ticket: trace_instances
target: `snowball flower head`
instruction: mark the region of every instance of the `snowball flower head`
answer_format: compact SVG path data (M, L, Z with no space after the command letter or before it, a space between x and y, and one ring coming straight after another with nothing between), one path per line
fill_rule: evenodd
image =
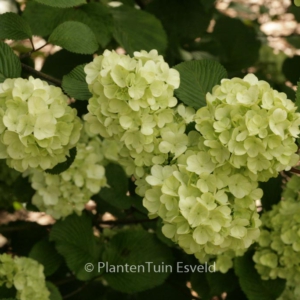
M76 110L67 105L68 98L65 96L60 88L48 85L45 81L31 77L28 80L20 78L14 79L6 79L0 86L0 113L1 117L0 126L0 158L6 158L9 166L21 172L31 168L43 170L54 167L58 163L65 161L70 149L75 146L79 139L81 127L80 119L76 115Z
M266 280L270 279L281 278L286 279L286 283L287 289L291 295L288 299L298 299L300 298L300 259L299 255L300 251L300 213L299 190L299 184L295 189L295 183L299 183L299 177L295 174L288 183L286 188L283 194L284 200L273 206L271 210L266 212L262 216L262 231L259 240L259 245L254 255L253 259L256 264L255 267L262 278Z
M271 88L267 82L257 79L255 75L249 74L243 78L223 79L220 84L214 87L212 93L206 94L207 105L197 111L195 120L197 124L196 129L202 134L205 139L214 163L221 163L228 160L233 167L239 169L245 169L244 174L254 180L265 181L272 177L276 177L280 171L289 169L298 162L299 157L296 153L297 147L295 140L299 136L300 114L296 112L297 108L291 100L287 99L286 95Z
M177 70L170 68L163 58L156 50L135 52L133 57L106 50L102 55L95 58L93 62L85 66L86 80L93 96L89 100L88 109L89 113L84 119L89 123L91 131L105 138L118 140L123 142L128 154L134 161L135 166L133 172L136 178L140 178L156 163L164 163L168 158L168 153L177 156L186 149L185 123L192 122L193 109L181 111L182 116L176 113L173 107L177 105L177 100L174 96L174 89L179 88L179 74ZM181 122L177 122L175 115L181 118Z
M16 299L23 300L31 299L32 300L49 300L50 293L46 287L45 280L44 272L44 267L36 261L30 258L24 257L14 257L14 258L7 254L2 254L0 257L0 287L3 286L9 288L13 287L17 290Z
M57 219L68 216L74 212L80 215L85 205L90 199L91 196L98 193L102 187L106 186L105 167L104 169L105 160L103 155L102 144L101 140L97 137L93 137L86 142L79 142L77 145L77 154L75 159L70 168L58 175L48 174L42 171L34 170L30 177L31 185L36 191L31 202L38 207L42 211L44 211Z

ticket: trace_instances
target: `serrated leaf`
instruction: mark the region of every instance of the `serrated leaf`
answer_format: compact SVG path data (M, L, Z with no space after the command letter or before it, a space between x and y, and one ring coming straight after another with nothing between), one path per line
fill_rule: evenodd
M60 24L66 21L78 21L90 27L97 39L98 44L104 47L108 44L112 37L113 19L109 8L101 3L89 3L76 8L61 9L44 5L34 2L28 2L26 6L23 16L27 20L31 27L34 34L45 37L51 34L54 29Z
M49 37L48 42L62 47L71 52L82 54L92 54L97 51L98 45L96 37L92 30L86 25L82 23L75 21L66 21L55 28Z
M16 14L11 12L6 12L8 13L1 14L0 17L0 39L4 39L21 40L31 38L32 34L30 27L26 20L24 19L20 16Z
M63 299L57 287L52 283L48 281L46 281L46 286L50 293L50 295L49 300L61 300Z
M45 170L45 172L50 174L57 175L65 171L71 166L75 159L77 154L77 150L75 146L74 148L70 149L69 152L69 156L67 156L67 160L64 162L57 164L56 166L51 169L49 169Z
M282 177L280 174L279 176L275 178L271 178L266 182L262 182L260 183L260 187L263 191L263 196L261 200L264 211L267 211L271 209L273 205L278 203L281 199L282 189Z
M162 52L166 49L167 43L167 37L165 32L159 20L155 18L152 14L124 5L111 9L114 21L114 26L113 35L117 42L131 55L136 51L144 50L149 51L155 48L158 52Z
M253 251L246 252L244 256L235 258L234 265L234 269L237 276L238 276L240 285L243 291L246 295L249 300L272 300L276 299L280 296L283 291L285 287L285 280L278 278L274 280L262 280L260 276L255 269L253 259L252 261Z
M122 167L116 164L110 164L105 167L106 173L107 182L109 186L102 188L99 194L100 197L107 202L116 207L123 209L129 208L131 205L132 199L125 194L128 192L128 179Z
M141 266L140 272L107 272L103 275L105 279L111 287L121 292L130 293L138 292L152 288L163 283L170 273L170 268L166 269L166 265L172 265L173 259L171 250L166 246L160 243L153 234L143 230L126 230L115 235L108 244L103 254L102 259L103 262L115 266L120 265L139 266L144 265L144 270ZM154 272L153 265L156 265L156 271L159 266L165 265L163 269L159 272Z
M88 85L85 79L86 75L84 71L84 65L79 65L81 66L78 66L74 69L68 74L63 77L62 83L62 87L65 92L71 97L75 98L77 100L88 100L92 95L88 89Z
M179 88L175 90L175 95L185 104L193 107L197 109L206 105L206 93L211 91L214 86L220 83L221 79L225 78L227 77L227 73L224 67L217 62L212 60L202 60L200 61L194 61L184 62L179 64L174 67L180 74L180 84Z
M90 27L93 31L96 37L99 44L104 47L108 44L112 37L113 25L113 18L110 11L106 6L101 3L89 3L89 4L81 6L79 10L85 14L85 18L79 17L75 19L84 23Z
M43 239L35 244L31 250L29 254L29 257L37 261L43 265L44 267L44 272L45 276L49 276L53 274L60 266L63 261L62 257L59 255L55 248L54 243L49 242L47 239Z
M14 53L12 49L6 44L5 43L0 41L0 83L4 81L5 79L10 78L15 78L20 77L21 73L21 64L19 59Z
M64 257L67 265L75 274L79 280L89 280L99 274L97 270L97 264L99 260L100 250L101 248L97 245L96 240L93 234L93 229L91 219L85 214L80 216L73 214L65 219L57 222L53 227L50 233L50 241L54 241L58 252ZM95 267L94 271L90 272L85 271L85 266L88 262Z
M43 5L34 1L30 1L26 3L26 6L22 16L25 20L26 19L30 26L33 34L35 35L44 37L50 35L57 25L61 23L61 18L62 10L58 8Z
M35 0L35 1L40 3L46 5L54 7L65 8L77 6L83 4L87 3L86 2L85 0Z

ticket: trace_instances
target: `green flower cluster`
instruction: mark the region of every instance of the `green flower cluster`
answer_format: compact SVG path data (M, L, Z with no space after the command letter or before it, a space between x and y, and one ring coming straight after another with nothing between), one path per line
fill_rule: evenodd
M258 188L258 183L249 179L238 172L228 163L219 166L213 162L208 152L209 148L204 145L205 141L197 132L189 132L190 141L198 141L197 145L189 145L188 150L177 159L175 164L168 166L162 166L156 165L151 168L151 175L146 177L146 182L151 186L146 189L143 204L149 212L150 217L160 216L164 222L162 230L165 236L171 239L175 242L189 254L194 254L201 262L205 262L214 257L223 254L217 261L217 266L220 271L225 272L232 266L232 258L236 255L241 255L259 236L259 227L261 223L256 209L255 200L260 199L262 195L262 190Z
M34 169L30 176L31 185L36 192L32 199L32 203L38 207L42 211L44 211L57 219L68 216L74 212L80 215L86 204L90 199L91 196L98 193L102 187L106 186L106 180L104 164L106 163L103 153L103 145L99 137L94 136L92 139L85 135L77 145L77 154L73 163L70 168L58 175L53 175Z
M85 67L86 79L90 90L93 95L89 102L88 108L89 112L85 119L90 125L90 130L106 138L112 138L123 142L124 146L121 154L124 158L130 157L134 160L128 168L138 178L143 177L146 167L150 167L155 164L162 164L167 161L169 152L176 156L182 153L186 148L184 144L187 143L184 121L180 115L175 116L175 111L171 108L177 105L177 101L173 94L174 89L179 87L179 74L175 69L171 69L156 50L136 52L132 58L127 55L120 55L115 52L106 50L102 55L97 57ZM181 112L187 117L194 114L193 109L186 108Z
M32 259L25 257L13 257L7 254L0 254L0 287L3 286L10 288L14 287L17 291L16 298L22 300L49 300L50 293L46 287L45 282L45 278L43 270L43 266L36 261Z
M289 168L297 162L295 139L299 135L300 114L296 113L296 106L282 94L272 89L266 82L260 81L251 74L242 79L223 80L220 86L214 87L212 94L207 94L207 105L196 112L191 108L180 105L173 109L177 102L173 95L173 90L178 87L178 74L166 65L156 51L135 53L133 58L105 50L103 55L98 57L85 68L88 84L93 96L89 101L89 114L86 118L91 130L107 138L118 140L124 143L121 156L128 159L127 174L130 169L136 178L137 193L144 197L143 203L152 218L161 217L164 223L163 230L164 235L179 244L187 253L194 254L202 263L218 256L217 262L219 270L226 272L232 265L232 258L236 255L240 255L258 238L260 222L256 209L255 200L260 199L263 191L258 188L258 182L277 176L279 171ZM197 131L192 130L187 134L186 125L195 121Z
M300 177L294 175L288 183L283 194L283 200L277 204L273 206L271 210L266 212L262 216L262 230L258 241L259 245L253 257L256 269L263 279L270 279L281 278L286 279L286 285L293 297L287 299L300 299L300 209L300 196L299 191Z
M276 177L278 172L289 169L298 162L299 157L296 153L297 147L295 140L299 134L300 114L295 112L297 108L293 102L287 98L286 94L273 90L267 82L258 80L255 75L249 74L242 79L236 78L222 80L221 85L214 86L212 94L207 93L207 106L198 110L195 118L196 128L206 140L205 144L209 149L209 153L214 163L222 164L227 160L234 168L239 169L241 173L255 181L266 181L272 177Z
M80 119L76 115L76 110L68 106L67 102L68 98L63 94L60 88L49 85L44 81L30 77L29 80L20 78L14 79L6 79L0 86L0 158L5 158L9 166L21 172L23 172L29 168L44 170L52 167L61 162L65 161L70 149L75 146L79 139L81 127Z

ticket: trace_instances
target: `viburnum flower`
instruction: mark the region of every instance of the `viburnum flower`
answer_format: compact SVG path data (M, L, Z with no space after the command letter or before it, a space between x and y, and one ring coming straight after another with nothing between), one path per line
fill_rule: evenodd
M197 124L196 128L204 137L206 146L210 148L209 153L214 163L221 163L228 160L233 167L242 170L243 175L258 181L266 181L271 177L276 177L281 170L289 170L300 159L296 153L297 147L295 140L299 136L300 114L296 112L297 106L284 94L272 89L268 83L257 79L255 75L249 74L243 78L223 79L220 84L214 87L212 93L207 93L207 106L201 108L197 111L195 119Z
M68 216L74 212L80 215L86 204L90 199L91 196L98 193L102 187L106 186L105 167L106 161L103 154L101 139L97 137L93 137L86 142L79 142L77 145L77 154L73 163L67 170L58 175L48 174L42 171L34 170L30 176L31 185L36 192L32 199L32 203L38 207L42 211L44 211L57 219Z
M14 79L6 79L0 86L0 113L1 117L0 126L0 158L5 158L9 166L21 172L31 168L43 170L52 168L59 163L65 161L70 149L74 147L79 139L81 127L80 119L76 115L76 110L68 106L67 102L68 98L65 96L60 88L48 85L47 82L29 76L29 80L20 78Z
M263 280L281 278L286 279L286 286L288 287L280 299L285 299L284 294L289 294L292 296L287 299L299 299L300 295L300 260L299 256L300 248L300 214L299 187L300 177L294 174L290 181L288 181L286 188L283 194L283 200L273 206L271 210L263 213L262 218L262 231L259 240L259 244L253 257L254 262L256 263L255 267Z
M8 288L14 287L17 291L16 295L16 299L23 300L31 299L32 300L49 300L50 293L46 287L44 271L44 267L36 261L30 258L24 257L13 257L7 254L0 254L0 287L4 286Z

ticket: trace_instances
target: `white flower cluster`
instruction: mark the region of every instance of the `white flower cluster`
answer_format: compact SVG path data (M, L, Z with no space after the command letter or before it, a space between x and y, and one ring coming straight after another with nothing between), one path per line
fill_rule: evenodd
M294 175L288 183L286 189L283 194L283 200L277 204L273 206L271 210L262 214L262 230L258 241L259 245L253 257L254 262L256 263L255 267L263 280L281 278L286 279L286 285L293 297L287 298L293 300L300 299L300 211L300 196L299 191L300 177Z
M214 86L212 94L207 93L207 106L202 108L197 111L195 120L197 124L196 128L206 140L205 145L210 148L209 153L215 163L223 163L228 160L234 168L239 169L241 173L255 181L266 181L272 177L276 177L278 172L289 169L298 162L299 157L296 153L297 147L295 140L299 134L300 114L296 112L297 106L284 94L272 89L266 81L259 81L255 75L249 74L242 79L236 78L222 80L221 85Z
M175 113L172 107L176 106L177 101L173 94L174 89L179 87L179 74L175 69L171 69L156 50L136 52L132 58L127 55L120 55L115 52L106 50L102 55L97 57L85 67L86 79L93 97L89 101L88 109L90 113L86 116L86 120L90 125L90 130L106 138L112 138L124 142L124 149L120 152L125 158L129 156L133 159L133 172L137 178L143 177L146 167L150 167L155 164L164 164L168 159L168 152L177 157L187 148L183 145L188 142L184 133L185 129L184 118L188 118L194 114L193 109L181 109L183 117L179 115L175 118Z
M57 219L68 216L74 212L80 215L86 204L90 199L91 196L98 193L102 187L106 186L105 168L103 166L106 162L103 153L103 146L100 138L96 137L90 138L86 135L77 145L77 154L73 163L67 170L58 175L49 174L35 169L30 176L30 180L33 188L36 192L32 199L32 203L38 207L42 211L44 211Z
M30 77L29 80L20 78L14 79L6 79L0 86L0 158L6 158L9 166L21 172L25 171L29 168L37 168L43 170L54 167L58 163L65 161L70 149L75 146L79 139L81 127L80 119L76 115L76 110L67 105L68 98L63 94L60 88L48 85L48 83L44 81Z
M7 254L0 254L0 287L5 285L8 289L13 287L17 290L16 299L23 300L49 300L50 294L45 284L44 267L36 261L30 258L24 257L13 257Z
M225 272L232 266L232 258L236 255L240 255L258 238L260 222L256 209L255 200L261 198L262 190L258 188L258 183L251 180L233 169L229 163L219 165L213 162L204 143L205 141L195 132L190 132L190 141L198 141L198 145L189 147L187 151L178 158L175 164L168 166L154 165L151 170L151 175L146 177L146 181L151 187L146 189L143 205L148 209L151 217L161 216L165 224L162 229L165 236L173 240L189 254L194 254L202 263L213 257L223 254L217 262L217 266L220 271Z
M135 53L133 58L105 50L104 55L98 57L90 64L85 67L88 85L93 96L89 101L89 114L86 118L91 130L107 138L111 138L124 142L124 146L121 152L123 157L132 159L135 166L132 171L136 178L137 194L144 196L143 205L148 209L150 217L161 217L164 223L163 230L164 235L176 242L188 253L193 253L202 263L219 254L217 261L219 270L226 272L232 265L232 258L236 255L240 255L258 238L260 222L256 209L255 200L260 199L263 191L258 188L258 182L277 175L280 170L287 169L297 162L295 139L299 133L300 115L296 113L296 106L282 94L272 90L266 82L260 81L252 74L242 79L223 80L220 86L215 87L212 94L207 94L207 106L198 110L196 114L192 108L181 105L173 109L177 102L173 95L173 90L178 87L178 73L168 67L156 51ZM196 131L186 132L186 124L196 121Z

